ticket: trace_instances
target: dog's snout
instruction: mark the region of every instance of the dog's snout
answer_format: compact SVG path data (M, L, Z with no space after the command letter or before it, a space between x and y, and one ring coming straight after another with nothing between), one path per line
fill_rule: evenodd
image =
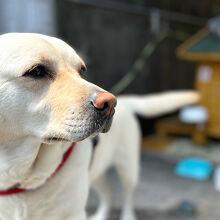
M114 107L116 106L117 100L116 102L116 98L113 94L106 92L100 92L91 103L97 111L104 113L105 115L109 115L114 113Z

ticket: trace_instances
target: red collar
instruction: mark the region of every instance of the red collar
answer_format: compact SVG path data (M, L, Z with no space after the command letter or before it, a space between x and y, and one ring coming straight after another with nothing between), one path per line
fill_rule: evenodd
M70 156L74 148L76 143L74 141L64 155L62 160L58 167L56 169L51 175L48 179L49 179L55 175L64 165ZM0 196L4 196L9 195L20 193L27 191L28 191L28 190L24 188L19 188L17 187L12 189L1 191L0 189Z

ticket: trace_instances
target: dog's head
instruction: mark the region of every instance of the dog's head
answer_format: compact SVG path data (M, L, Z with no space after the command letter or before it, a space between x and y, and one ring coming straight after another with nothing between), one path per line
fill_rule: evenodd
M86 67L83 61L71 47L61 40L55 38L37 34L30 34L12 33L0 36L0 127L0 134L3 137L9 135L16 137L33 136L47 143L58 141L79 141L84 139L99 132L105 132L109 130L114 112L114 108L116 104L116 100L114 96L95 85L88 82L81 77L86 70Z

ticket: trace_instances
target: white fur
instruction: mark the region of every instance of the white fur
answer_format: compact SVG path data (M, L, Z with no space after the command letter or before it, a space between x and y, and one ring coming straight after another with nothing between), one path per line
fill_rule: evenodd
M122 96L118 97L118 102L114 118L111 129L107 134L100 134L100 141L96 147L90 175L92 188L93 188L98 192L100 199L100 204L96 213L90 217L90 220L106 220L110 210L112 201L111 195L112 191L110 183L107 179L106 171L110 166L115 166L124 190L124 201L120 220L134 220L136 219L133 206L133 194L138 182L139 170L139 159L141 140L141 134L139 124L134 113L147 117L157 116L174 111L183 106L196 103L199 99L199 95L195 92L191 91L180 91L178 92L167 92L155 95L133 96Z
M0 155L0 190L6 190L19 184L21 188L29 189L27 192L5 196L0 196L0 220L86 220L85 207L88 191L88 169L90 160L91 142L87 140L77 143L75 148L69 159L58 173L48 180L60 163L64 154L73 141L80 141L97 132L92 130L93 120L93 112L88 110L88 106L91 102L90 97L103 90L81 78L79 74L79 70L83 62L71 47L59 39L37 34L28 34L13 33L0 36ZM24 74L38 64L47 66L54 75L54 79L34 79ZM50 141L52 137L64 138L67 142Z

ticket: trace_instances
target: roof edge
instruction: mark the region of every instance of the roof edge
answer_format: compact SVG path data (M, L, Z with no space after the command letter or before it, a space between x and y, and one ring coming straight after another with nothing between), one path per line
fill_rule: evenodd
M179 46L177 47L176 52L177 57L188 60L195 61L202 60L198 58L202 58L203 61L203 57L206 56L206 60L207 60L207 56L212 58L216 56L217 53L212 55L210 53L196 53L186 52L191 46L197 42L202 38L209 34L211 32L209 27L207 26L206 26L198 32L183 43ZM218 60L220 57L220 55L218 55ZM201 54L201 56L199 55Z

